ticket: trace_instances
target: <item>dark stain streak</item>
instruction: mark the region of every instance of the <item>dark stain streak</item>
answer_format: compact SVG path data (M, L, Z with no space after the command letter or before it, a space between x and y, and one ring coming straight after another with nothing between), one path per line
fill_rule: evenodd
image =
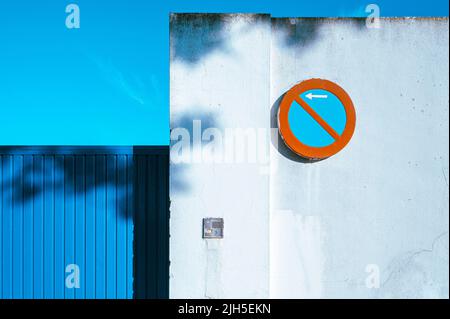
M226 16L218 14L172 14L170 17L170 32L171 60L180 60L192 64L199 62L200 59L214 51L226 49L225 42L226 39L223 31L225 27Z

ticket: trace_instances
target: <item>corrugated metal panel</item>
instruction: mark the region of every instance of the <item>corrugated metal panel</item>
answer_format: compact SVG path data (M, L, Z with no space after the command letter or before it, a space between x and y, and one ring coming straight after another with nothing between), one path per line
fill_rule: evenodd
M97 298L168 297L168 200L167 181L168 151L164 149L51 147L53 148L13 147L1 147L0 152L0 232L0 298ZM80 288L68 288L65 283L68 275L65 268L71 264L78 265L80 272ZM134 248L137 254L133 260ZM145 283L145 287L140 287L140 283Z
M141 155L135 155L136 185L141 185L136 188L135 199L136 210L135 223L135 297L141 299L168 298L169 294L169 220L168 216L169 206L168 185L169 159L168 154L152 157Z

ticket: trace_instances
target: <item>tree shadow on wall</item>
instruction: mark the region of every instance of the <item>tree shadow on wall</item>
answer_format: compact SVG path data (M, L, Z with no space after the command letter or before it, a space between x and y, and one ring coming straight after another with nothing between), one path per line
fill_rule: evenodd
M233 24L239 20L245 21L247 26L256 24L269 22L269 15L265 14L213 14L203 13L199 14L185 13L175 13L170 15L170 62L179 61L192 65L198 63L207 56L215 52L231 53L232 49L228 44ZM245 28L239 32L247 32Z
M226 38L223 32L226 24L226 19L225 15L217 14L171 14L170 19L170 31L171 61L180 60L190 64L194 64L198 62L205 56L217 50L222 50L226 49Z
M339 21L348 23L353 26L358 30L362 30L366 29L366 18L274 18L272 21L272 31L281 33L283 44L288 48L293 48L302 50L308 48L323 36L320 32L320 28L327 24L339 22Z
M40 196L42 197L45 190L45 184L50 183L54 193L64 193L73 197L82 196L100 189L105 196L108 188L113 187L123 193L127 187L133 187L133 182L129 178L133 168L133 159L126 158L120 166L115 148L110 147L65 147L61 146L43 147L27 147L1 146L0 155L3 155L2 167L3 173L1 183L3 192L10 188L10 199L13 203L18 201L22 204L33 200ZM118 199L117 216L125 219L130 217L126 208L123 204L126 200L126 194Z
M172 195L181 194L188 194L191 189L189 181L189 169L193 163L193 152L199 152L205 144L212 142L212 139L206 140L202 138L204 132L208 129L219 129L223 133L219 119L220 117L219 112L201 107L197 107L190 111L182 112L178 115L172 117L171 124L171 158L182 157L182 152L189 151L188 162L172 162L170 166L170 187ZM182 148L178 149L172 148L176 143L183 143L182 138L190 138L185 145L189 150ZM200 138L200 141L194 141L195 138ZM183 136L178 134L186 133Z

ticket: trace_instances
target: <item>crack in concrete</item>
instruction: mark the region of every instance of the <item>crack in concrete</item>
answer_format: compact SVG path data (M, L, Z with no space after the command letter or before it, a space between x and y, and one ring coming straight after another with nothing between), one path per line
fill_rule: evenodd
M426 248L417 250L417 251L410 252L410 255L396 271L391 271L388 276L388 277L381 285L381 287L384 287L394 276L394 275L398 274L410 265L414 258L424 253L432 253L434 250L436 243L443 237L449 233L450 232L446 231L440 234L434 239L432 243L431 248L427 249Z
M447 177L446 177L444 168L442 168L442 173L444 178L445 184L446 182L447 187L449 187L449 185Z

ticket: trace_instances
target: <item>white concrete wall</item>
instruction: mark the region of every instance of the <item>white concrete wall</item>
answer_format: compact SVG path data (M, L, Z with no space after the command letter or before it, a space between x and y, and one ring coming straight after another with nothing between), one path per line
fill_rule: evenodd
M302 298L443 297L448 298L449 268L448 254L449 204L448 182L449 176L449 86L448 73L449 45L448 20L382 20L381 29L367 29L363 21L349 20L285 20L273 20L271 56L271 103L276 105L276 100L297 82L310 78L323 78L336 82L348 92L355 105L357 118L355 135L347 147L335 156L320 162L310 164L294 162L285 157L274 147L271 151L271 164L277 168L271 176L271 297ZM380 269L380 289L368 289L365 282L372 263Z
M383 20L380 29L367 29L363 20L279 19L270 21L268 16L244 15L176 15L171 17L171 98L172 160L180 160L178 154L183 153L189 163L171 163L171 268L170 289L172 298L255 298L259 297L318 298L448 297L448 221L449 139L448 20L419 19ZM199 142L197 137L207 128L218 128L206 131L227 146L232 138L222 135L230 128L275 128L277 101L296 82L315 77L324 78L340 84L353 99L357 113L356 131L349 145L338 154L321 162L309 163L297 160L279 144L276 133L270 141L259 142L256 148L263 153L270 148L270 165L260 160L246 160L242 163L206 163L202 155L219 155L227 147L218 147L208 139ZM201 238L202 217L225 217L225 239L205 241ZM378 268L380 272L380 288L370 290L365 281ZM190 135L189 145L178 143L179 135ZM192 146L192 153L184 153Z
M243 159L238 164L232 158L216 163L208 163L200 155L210 154L207 148L213 144L209 137L203 143L191 142L194 146L192 153L187 155L189 163L171 164L171 239L170 243L171 261L170 293L172 298L218 298L225 297L248 298L263 298L269 296L269 146L269 113L263 111L270 102L269 78L270 66L270 21L268 16L173 15L171 19L171 95L171 128L187 127L192 139L196 139L196 129L191 128L195 119L194 127L201 124L201 132L216 134L217 142L221 135L223 145L230 145L234 139L224 132L238 128L247 129L262 128L266 138L260 143L260 151L266 154L266 162ZM224 217L225 235L222 240L202 240L202 221L203 217ZM182 130L172 130L172 161L176 159L178 135ZM215 153L222 149L230 156L227 146L222 147L217 143ZM216 130L204 132L208 127Z

